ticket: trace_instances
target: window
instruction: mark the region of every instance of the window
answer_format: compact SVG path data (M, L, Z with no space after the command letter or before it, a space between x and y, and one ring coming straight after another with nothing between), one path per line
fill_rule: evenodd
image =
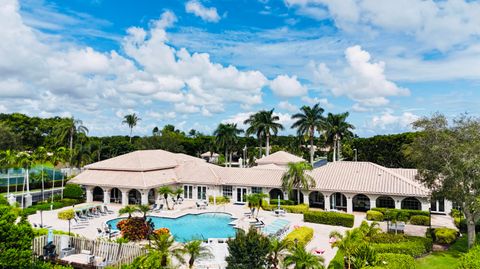
M232 198L233 189L232 186L223 186L222 191L223 196L225 197Z
M420 210L421 210L421 204L419 200L413 197L410 197L403 199L401 203L401 208L403 209Z
M192 199L193 197L193 186L189 185L184 185L184 191L183 195L184 199Z
M252 193L263 193L262 187L252 187L251 190Z

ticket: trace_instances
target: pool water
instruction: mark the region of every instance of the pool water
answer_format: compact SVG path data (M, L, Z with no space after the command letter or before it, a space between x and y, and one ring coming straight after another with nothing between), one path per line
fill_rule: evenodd
M231 215L223 213L203 213L201 214L189 214L176 218L155 217L157 216L147 217L154 223L155 229L163 228L164 227L169 229L176 241L183 242L187 242L194 239L223 238L235 237L235 229L232 225L228 224L233 221ZM117 223L124 218L118 218L106 222L111 225L112 229L117 229Z

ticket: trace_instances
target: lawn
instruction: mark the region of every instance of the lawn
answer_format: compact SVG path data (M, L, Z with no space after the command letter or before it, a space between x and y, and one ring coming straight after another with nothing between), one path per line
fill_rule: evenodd
M463 236L456 241L447 251L438 252L434 252L431 254L422 258L416 259L416 269L447 269L456 268L458 264L460 256L464 253L468 251L467 242L467 237Z

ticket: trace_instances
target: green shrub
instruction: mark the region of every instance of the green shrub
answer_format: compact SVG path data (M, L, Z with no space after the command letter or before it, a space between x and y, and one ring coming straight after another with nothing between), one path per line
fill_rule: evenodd
M309 210L309 206L305 204L301 204L297 205L289 205L281 206L281 208L290 213L296 213L301 214ZM277 209L278 207L278 205L271 205L265 202L262 204L262 208L267 211L271 211Z
M230 203L230 198L223 196L216 196L215 199L217 204L225 204ZM209 203L213 204L214 202L213 196L209 196Z
M31 207L27 207L29 208L25 208L22 210L23 214L28 215L26 216L36 214L37 210L38 209Z
M429 216L417 215L412 215L410 219L410 224L415 225L419 225L428 226L430 223L430 218Z
M366 216L367 220L378 221L382 221L384 220L384 216L382 212L372 210L368 210L366 214Z
M406 241L408 242L390 243L373 243L372 246L378 253L388 253L405 254L414 257L418 257L428 252L424 245L414 241Z
M408 220L409 218L410 220L411 216L419 215L426 216L430 216L430 213L427 211L418 210L402 209L382 208L372 208L371 210L380 212L386 216L387 216L387 213L386 215L387 209L390 214L399 214L405 216Z
M338 250L336 254L332 260L330 262L328 266L328 269L343 269L345 268L344 263L345 263L344 254L341 250Z
M477 245L471 249L465 254L460 258L460 263L458 267L458 269L476 269L480 268L480 245Z
M336 212L316 211L305 211L304 214L304 221L307 222L318 223L323 224L340 226L349 227L353 227L354 221L354 215L350 214Z
M298 240L297 242L301 244L306 245L310 242L313 237L314 233L314 231L312 228L303 226L299 228L295 229L286 236L285 239L286 240L293 242L294 242L296 238Z
M50 229L44 228L33 228L34 237L36 237L46 235L48 234L48 230ZM53 230L53 234L58 235L68 235L68 232L67 232L60 230ZM76 234L70 233L71 236L79 236Z
M280 199L280 204L283 205L295 205L295 202L292 200L286 200ZM270 204L273 205L278 205L278 199L270 199Z
M63 194L64 198L79 199L83 199L84 195L84 191L83 190L79 185L75 184L66 184L65 189L64 187Z
M370 238L370 242L376 244L383 244L388 245L388 244L392 245L404 243L411 243L422 246L425 250L427 252L431 251L432 247L432 240L429 238L422 237L416 236L409 236L402 234L380 233L379 233Z
M410 256L405 254L386 253L382 253L377 256L378 261L378 265L374 267L366 267L372 269L377 268L400 269L415 269L416 267L414 258Z
M455 229L447 228L438 228L434 230L435 242L441 244L450 244L454 242L457 236L457 232Z

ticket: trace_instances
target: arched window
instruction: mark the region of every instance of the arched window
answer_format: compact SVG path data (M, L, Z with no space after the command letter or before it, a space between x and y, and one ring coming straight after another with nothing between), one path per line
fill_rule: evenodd
M413 197L408 197L404 199L403 199L401 203L401 208L403 209L420 210L421 210L421 204L419 200L417 198Z
M337 192L337 193L332 194L330 197L330 205L331 209L342 210L347 211L347 199L345 195Z
M278 199L279 197L283 200L284 198L283 191L277 188L271 189L269 193L270 199Z
M381 196L376 199L376 207L383 208L395 208L395 202L393 198L386 196Z
M104 197L104 193L103 189L98 186L93 189L93 201L98 201L103 202Z
M309 194L309 206L315 208L320 208L324 209L324 203L325 203L323 194L317 191L314 191Z
M129 191L129 204L141 204L141 194L138 190L134 189L133 189Z
M355 211L360 211L365 212L369 210L370 210L370 200L366 195L362 194L358 194L354 196L352 200L353 208L352 210Z
M117 188L112 188L110 192L110 202L113 203L121 203L122 201L122 195L121 191Z

